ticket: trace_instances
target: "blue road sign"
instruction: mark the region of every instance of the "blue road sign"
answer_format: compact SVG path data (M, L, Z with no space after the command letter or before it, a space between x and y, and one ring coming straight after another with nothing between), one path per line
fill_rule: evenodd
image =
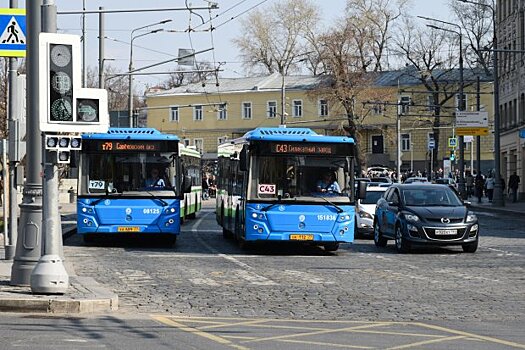
M520 138L525 138L525 129L521 129L523 130L520 130L519 135Z
M428 149L431 150L435 148L435 140L433 139L429 139L428 142Z
M26 39L27 33L25 9L5 8L0 10L0 56L5 57L26 57Z

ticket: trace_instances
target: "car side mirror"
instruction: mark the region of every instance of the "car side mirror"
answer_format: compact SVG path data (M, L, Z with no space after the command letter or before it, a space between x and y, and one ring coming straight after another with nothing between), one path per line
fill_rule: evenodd
M399 206L399 202L389 201L388 204L390 206L394 206L398 207Z
M366 182L362 181L358 181L357 188L357 195L358 199L365 199L366 197L366 191L367 187Z
M239 165L239 169L242 171L248 171L248 159L249 155L248 154L248 150L246 145L244 145L240 153L239 158L240 163Z
M182 183L183 193L191 193L192 181L192 177L188 175L185 175L183 179L183 185Z

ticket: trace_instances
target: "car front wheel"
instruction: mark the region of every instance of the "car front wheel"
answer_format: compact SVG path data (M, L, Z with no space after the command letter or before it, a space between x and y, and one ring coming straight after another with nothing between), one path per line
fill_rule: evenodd
M383 237L381 231L380 233L379 224L376 219L376 221L374 223L374 242L377 248L378 247L385 247L387 244L387 239Z
M478 239L476 239L476 241L469 243L462 244L462 248L464 252L468 253L472 253L476 252L476 251L478 247Z
M406 240L403 236L401 225L396 226L395 236L395 240L396 248L399 253L408 253L410 250L410 243L406 241Z

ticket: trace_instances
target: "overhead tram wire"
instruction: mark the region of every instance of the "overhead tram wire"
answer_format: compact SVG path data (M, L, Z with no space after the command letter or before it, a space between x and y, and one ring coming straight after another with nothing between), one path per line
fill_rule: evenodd
M249 0L242 0L233 5L227 9L220 13L215 16L215 19L218 18L236 7ZM212 21L212 19L210 15L210 19L202 24L194 28L194 29L199 28L199 27ZM210 29L213 30L213 29L214 28Z

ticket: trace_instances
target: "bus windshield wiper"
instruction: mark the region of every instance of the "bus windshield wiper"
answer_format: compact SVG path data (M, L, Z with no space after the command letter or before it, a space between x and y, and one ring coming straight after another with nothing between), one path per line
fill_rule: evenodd
M110 197L118 197L122 196L122 193L117 194L113 194L108 192L106 194L98 198L89 204L92 205L94 205L93 206L106 199Z
M321 198L334 207L338 213L340 213L344 212L344 210L335 204L324 197L322 196L319 197Z
M168 206L168 203L154 194L148 191L146 191L151 197L161 202L162 206Z

